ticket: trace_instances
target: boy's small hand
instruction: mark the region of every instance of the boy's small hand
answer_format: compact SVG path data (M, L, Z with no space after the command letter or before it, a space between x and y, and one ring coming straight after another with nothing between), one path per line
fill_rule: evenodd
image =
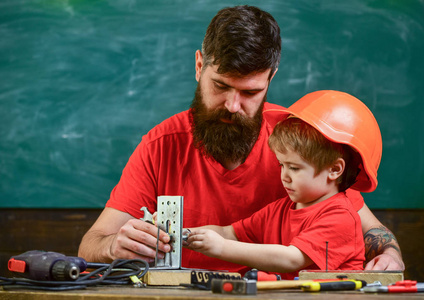
M190 233L188 238L186 247L190 249L204 254L211 257L218 257L221 255L225 239L220 235L213 230L205 229L191 229L191 233Z

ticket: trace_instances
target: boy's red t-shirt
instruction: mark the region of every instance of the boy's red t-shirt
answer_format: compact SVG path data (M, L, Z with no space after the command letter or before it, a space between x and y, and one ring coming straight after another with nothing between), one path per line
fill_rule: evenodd
M238 240L242 242L262 244L280 244L286 246L293 245L307 255L315 263L305 269L332 270L362 270L365 257L365 250L360 218L349 200L344 193L339 193L324 201L302 209L295 209L296 204L286 197L270 204L250 217L232 224L237 236ZM296 272L281 274L283 279L293 279L299 274ZM328 258L327 255L327 245L328 241Z

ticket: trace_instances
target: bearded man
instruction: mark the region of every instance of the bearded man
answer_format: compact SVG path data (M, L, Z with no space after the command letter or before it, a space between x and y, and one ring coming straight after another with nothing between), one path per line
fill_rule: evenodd
M267 142L283 108L265 101L268 88L280 62L281 42L279 26L270 14L252 6L238 6L221 10L212 20L206 32L201 51L197 50L195 67L198 86L190 109L175 115L158 125L145 135L125 166L121 179L113 190L104 210L90 230L83 236L78 255L89 261L108 262L118 258L132 259L137 258L151 262L156 255L157 227L138 219L144 214L139 209L144 206L152 212L156 211L158 195L180 195L184 197L184 210L183 223L185 227L196 227L208 224L225 226L248 216L268 204L286 195L279 179L280 169L278 161L269 148ZM182 267L233 271L245 273L246 267L210 258L188 249L182 249ZM369 210L358 192L349 191L349 197L361 217L364 232L382 225ZM396 241L392 239L391 245L383 250L376 268L402 269L403 265ZM158 257L163 259L164 253L171 251L169 236L162 230L159 235Z

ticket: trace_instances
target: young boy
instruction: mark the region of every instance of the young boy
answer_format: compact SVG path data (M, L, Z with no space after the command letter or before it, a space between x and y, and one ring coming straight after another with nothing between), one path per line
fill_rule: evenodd
M358 270L363 269L364 255L364 245L360 219L347 197L345 191L349 187L366 192L372 192L377 186L377 171L381 158L382 146L380 130L374 116L363 103L354 97L345 93L334 91L319 91L307 95L288 108L286 118L278 123L269 139L269 146L276 156L281 166L281 181L289 196L275 201L249 217L227 226L210 225L191 229L186 247L209 256L265 271L280 273L284 279L294 279L300 269Z

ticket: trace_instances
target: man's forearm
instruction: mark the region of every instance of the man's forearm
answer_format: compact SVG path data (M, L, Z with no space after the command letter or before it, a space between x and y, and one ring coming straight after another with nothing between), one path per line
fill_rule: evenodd
M401 261L402 257L400 247L393 233L388 229L384 226L378 226L380 227L370 229L366 232L364 236L365 246L365 254L366 262L368 262L376 256L388 251L392 253L396 253Z
M95 262L103 262L108 263L112 261L110 257L110 250L111 240L114 238L115 234L106 236L95 231L89 231L83 238L79 248L78 255L79 257L83 257L86 261Z

